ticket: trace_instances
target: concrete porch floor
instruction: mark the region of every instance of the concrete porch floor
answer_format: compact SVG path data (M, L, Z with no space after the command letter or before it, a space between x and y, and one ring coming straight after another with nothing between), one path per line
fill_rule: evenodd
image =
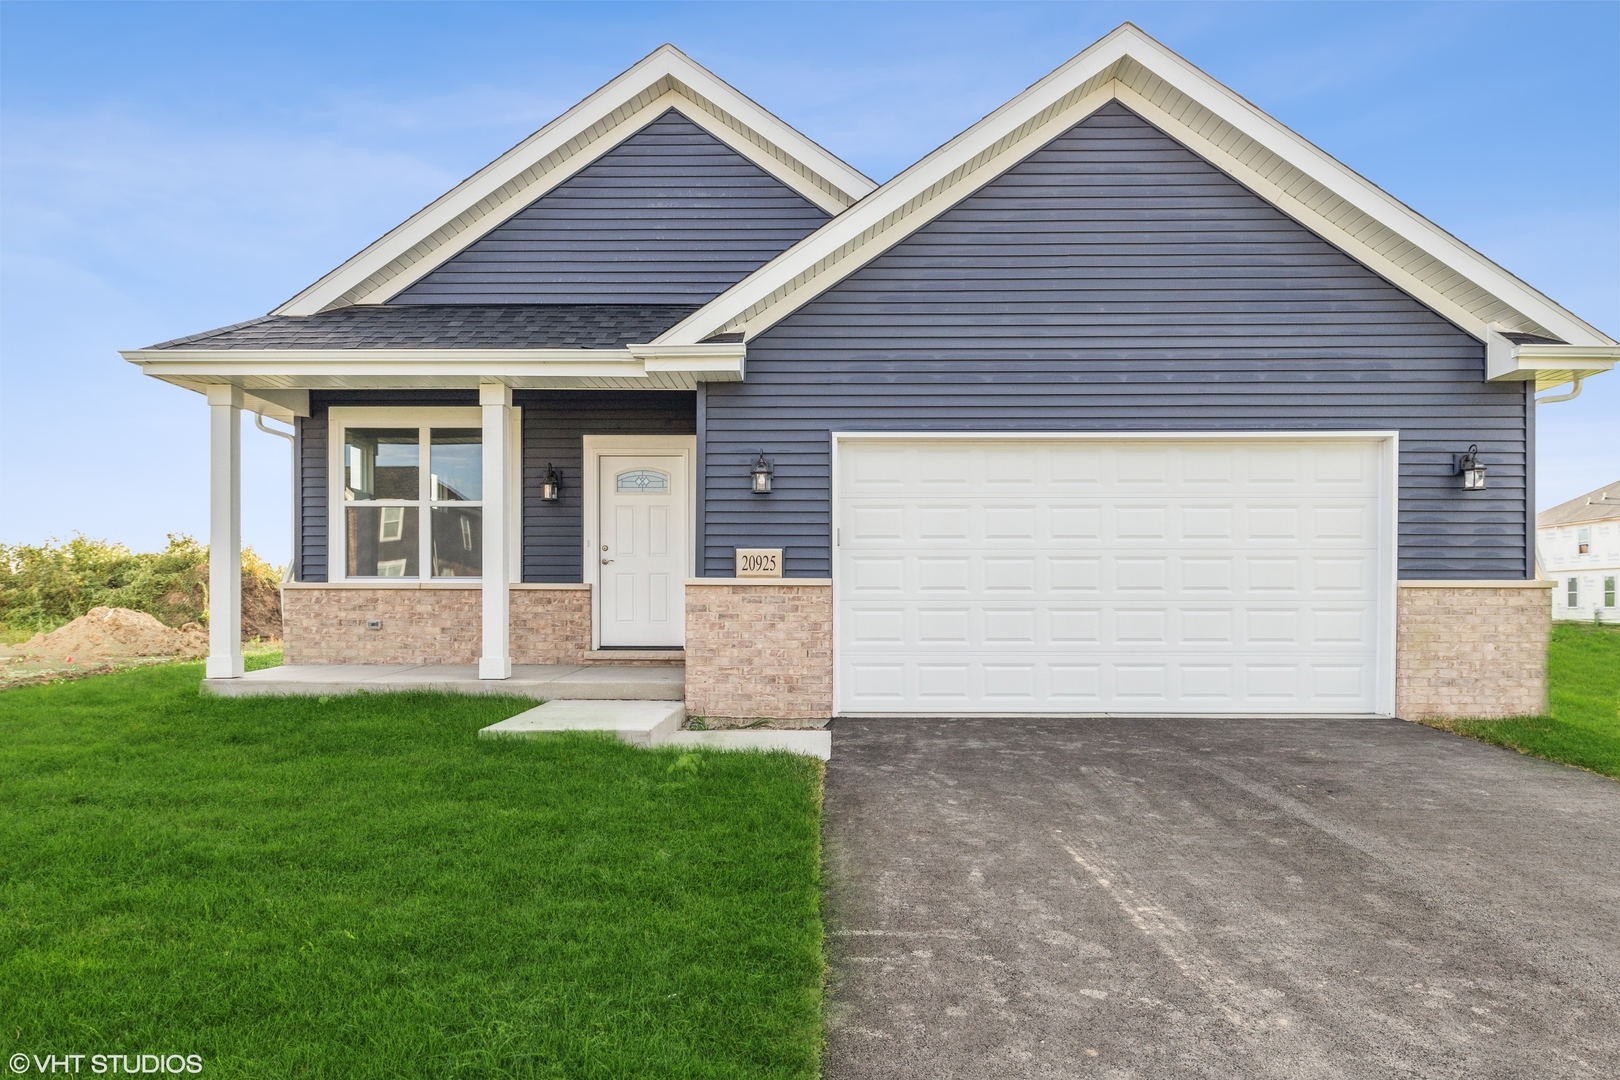
M228 697L267 695L315 696L361 692L380 693L424 690L459 693L508 694L550 700L630 700L681 701L684 697L684 666L638 667L596 663L588 665L514 665L512 678L505 680L480 680L474 665L297 665L260 669L236 679L204 679L202 692Z

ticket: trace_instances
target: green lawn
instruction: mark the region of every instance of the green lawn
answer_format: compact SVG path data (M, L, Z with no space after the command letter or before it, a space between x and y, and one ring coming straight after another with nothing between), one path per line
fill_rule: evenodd
M1434 726L1541 757L1574 765L1620 779L1620 626L1555 622L1549 656L1550 716L1489 721L1435 721Z
M179 664L0 692L0 1049L11 1054L198 1053L209 1077L814 1077L821 1043L820 763L800 756L636 750L603 738L576 736L524 742L477 740L477 729L531 705L527 700L420 695L222 701L198 696L199 664Z

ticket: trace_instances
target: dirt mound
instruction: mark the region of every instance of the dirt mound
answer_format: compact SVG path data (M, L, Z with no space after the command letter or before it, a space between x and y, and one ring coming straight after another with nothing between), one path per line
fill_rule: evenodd
M171 656L198 657L208 653L208 631L192 622L177 630L165 625L149 614L122 608L98 607L49 634L38 634L14 650L17 654L64 658L71 656L75 662L128 657Z
M283 637L282 628L281 595L277 586L263 577L244 572L241 579L241 631L243 642L255 639L279 640Z

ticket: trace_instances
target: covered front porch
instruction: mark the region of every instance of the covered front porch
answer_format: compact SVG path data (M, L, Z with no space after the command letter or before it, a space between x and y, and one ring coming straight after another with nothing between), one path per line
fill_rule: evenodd
M304 318L271 318L252 325L252 343L237 328L124 354L148 374L205 394L210 413L210 650L206 674L212 687L245 678L240 644L241 430L243 411L294 425L294 552L283 596L288 668L243 684L311 684L313 667L374 669L360 681L437 681L468 689L477 681L565 690L602 680L594 667L665 668L653 679L666 688L681 672L684 581L693 575L697 455L693 399L703 382L741 378L742 345L731 343L672 352L622 342L648 328L613 324L558 349L505 339L450 349L375 347L365 337L406 318L417 331L422 312L348 310ZM446 308L430 312L439 321L485 319L484 309ZM637 550L611 527L636 515ZM633 608L631 624L603 627L603 603L611 617ZM298 347L317 331L331 338L316 349Z

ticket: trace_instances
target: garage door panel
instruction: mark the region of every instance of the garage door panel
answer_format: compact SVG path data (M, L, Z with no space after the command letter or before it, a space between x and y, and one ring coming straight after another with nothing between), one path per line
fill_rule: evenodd
M846 712L1244 712L1373 712L1379 606L1379 447L1373 442L1170 443L1162 446L1034 441L1026 445L951 443L846 444L840 448L838 582L839 709Z

